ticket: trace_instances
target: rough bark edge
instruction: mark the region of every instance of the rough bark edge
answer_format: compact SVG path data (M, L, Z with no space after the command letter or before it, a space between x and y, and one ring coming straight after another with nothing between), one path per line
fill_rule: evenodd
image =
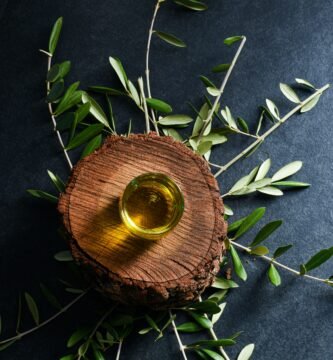
M118 136L111 136L107 138L102 146L93 153L81 160L75 165L67 185L65 193L61 194L58 205L58 209L62 216L64 225L68 233L69 245L75 260L94 281L98 290L117 301L136 304L148 304L153 307L160 308L178 306L196 299L213 281L219 269L219 265L224 248L223 241L227 232L227 224L223 219L224 210L217 182L212 174L206 161L200 156L180 142L168 136L161 137L152 132L148 134L133 134L128 137ZM210 248L194 272L188 274L172 282L168 281L159 283L122 278L97 262L81 249L75 239L70 236L71 232L69 217L69 209L71 193L81 170L87 162L93 161L94 157L106 151L118 141L126 142L130 140L137 140L163 142L173 146L180 152L192 158L204 176L212 197L215 214L214 230Z

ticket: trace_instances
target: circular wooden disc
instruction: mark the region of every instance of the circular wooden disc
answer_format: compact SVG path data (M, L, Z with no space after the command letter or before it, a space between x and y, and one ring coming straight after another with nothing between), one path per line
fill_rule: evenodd
M211 173L207 164L203 159L181 143L169 137L160 137L153 133L147 135L132 135L128 137L114 136L109 137L101 148L79 162L75 167L65 192L60 199L58 208L63 217L64 224L70 236L70 245L73 256L95 279L97 288L114 299L125 303L146 304L158 308L183 304L196 298L212 281L219 268L223 242L226 232L226 225L223 219L223 206L217 182ZM135 177L146 172L159 172L170 176L180 187L184 195L185 207L184 213L179 223L171 232L161 239L156 241L138 239L132 236L121 221L118 207L119 199L127 184Z

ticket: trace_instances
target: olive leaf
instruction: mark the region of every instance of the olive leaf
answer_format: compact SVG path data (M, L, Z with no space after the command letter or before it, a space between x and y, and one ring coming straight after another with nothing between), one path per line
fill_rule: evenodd
M230 249L230 251L235 272L238 276L240 278L244 281L248 280L247 279L247 274L239 256L237 252L233 246L231 244Z
M109 56L109 61L111 65L116 73L120 81L125 89L128 90L128 78L120 59L113 57Z
M155 34L161 39L168 43L177 47L186 47L186 45L182 40L171 34L165 32L157 31L155 29L154 34Z
M269 249L265 246L258 246L256 247L252 249L251 248L250 254L254 255L261 256L265 255L269 253Z
M41 291L45 298L51 305L57 309L62 309L62 306L59 301L56 297L44 284L40 283L40 285Z
M266 99L266 104L270 114L277 120L280 120L280 116L279 111L277 107L273 101L269 99Z
M134 84L129 80L128 81L128 90L132 98L136 104L136 105L140 107L141 106L141 102L139 94Z
M243 348L237 358L237 360L249 360L251 357L253 353L255 346L254 344L248 344Z
M282 83L279 84L281 92L285 95L285 97L288 99L292 102L295 103L301 103L301 101L297 94L296 93L289 85Z
M183 125L191 123L193 120L190 116L181 114L177 115L176 114L174 115L169 115L159 119L158 124L166 126L168 126Z
M121 91L120 90L104 86L90 86L89 85L88 90L98 93L102 93L107 95L122 96L126 96L126 93Z
M217 73L223 72L227 71L230 67L230 64L228 63L223 63L218 65L214 67L213 66L212 72Z
M88 127L81 132L73 138L66 148L68 150L74 149L75 148L90 140L99 134L100 134L104 127L104 125L102 124L93 124Z
M224 213L225 215L230 216L234 215L234 213L232 209L231 210L230 206L224 203Z
M261 164L255 177L255 181L263 179L267 174L271 166L271 160L272 159L268 158Z
M83 158L88 155L89 155L94 152L97 148L99 148L102 142L102 134L98 135L89 141L85 147L81 155L81 158Z
M78 108L75 112L76 119L77 123L79 123L83 121L88 115L90 111L91 104L92 103L88 102L78 107Z
M27 292L25 292L24 295L26 303L31 314L37 326L39 323L39 311L36 303L32 296Z
M302 162L300 161L294 161L284 166L275 173L272 177L272 181L273 183L277 181L281 180L295 174L296 173L302 168Z
M200 133L202 129L204 123L203 122L206 118L207 120L209 109L209 105L206 103L204 103L200 109L200 110L194 124L192 132L192 137L198 136ZM203 135L208 135L210 131L211 127L212 126L208 126L204 132Z
M211 287L224 290L232 288L236 288L239 287L237 283L232 280L227 279L220 277L216 277Z
M219 305L219 309L220 309L218 313L214 314L213 313L212 319L212 321L211 319L213 325L218 322L218 321L222 315L225 309L227 303L225 302Z
M278 182L274 182L273 185L278 186L288 187L295 188L303 188L311 186L311 184L302 182L294 181L276 181Z
M301 114L302 113L309 111L314 108L317 104L321 96L321 94L319 94L317 95L303 106L302 107L300 110Z
M309 261L303 265L301 269L301 273L307 272L314 269L318 267L330 259L333 255L333 247L330 248L321 250L309 259Z
M224 360L224 357L218 353L212 350L208 349L202 349L198 351L201 351L204 355L205 353L205 357L207 355L209 359L218 360ZM205 359L207 359L206 357Z
M261 207L256 209L249 215L244 219L236 232L236 233L234 237L235 239L238 238L248 231L262 218L265 213L266 209L265 207Z
M61 17L59 17L53 26L49 40L49 53L53 55L56 49L58 41L61 31L63 22L63 18Z
M191 10L198 11L203 11L208 9L207 5L200 1L196 0L173 0L174 3L181 6Z
M88 329L90 328L84 327L76 330L70 337L67 342L67 347L69 348L74 346L87 336L90 332L92 330Z
M177 329L179 332L192 333L202 331L203 329L200 325L194 322L187 322L182 324L181 323L178 327L177 325Z
M210 348L212 347L227 346L231 346L236 344L235 340L228 338L224 339L212 340L203 340L197 341L188 345L187 344L187 348L198 347L206 347Z
M216 97L220 95L220 93L219 89L218 89L214 87L207 87L206 89L209 95L214 96L212 97Z
M226 106L224 110L223 108L221 111L221 114L224 119L230 127L234 129L238 129L237 124L228 106Z
M172 112L172 108L170 105L163 101L159 99L151 98L146 98L146 102L149 107L155 110L159 111L163 113L170 113Z
M249 246L252 247L256 246L265 240L275 231L282 225L282 220L275 220L265 225L258 233L254 239Z
M259 192L267 195L276 196L282 196L284 192L279 189L272 186L266 186L256 190Z
M188 305L185 309L190 310L198 311L199 312L203 312L209 314L216 314L220 312L220 307L214 301L210 300L206 300L199 302Z
M204 155L211 150L213 143L212 141L202 141L197 147L197 151L200 155Z
M67 250L63 251L61 251L57 253L54 255L54 259L60 262L68 262L73 261L73 258L71 252Z
M46 192L40 190L32 189L28 189L27 192L31 195L35 197L47 200L53 203L58 203L58 198L55 196Z
M197 314L197 313L192 311L188 311L188 314L201 326L206 329L209 329L213 327L211 320L207 318L207 317L201 314Z
M278 247L275 251L273 255L274 260L275 259L281 256L286 252L294 246L290 244L289 245L285 245Z
M279 286L281 283L281 279L278 271L274 265L274 264L271 263L268 270L268 277L271 283L275 286Z
M225 39L224 40L224 44L230 46L236 42L237 42L243 39L243 36L231 36L233 37L229 37Z
M60 178L59 176L53 173L49 170L47 170L49 176L56 188L60 193L65 191L65 185L64 183Z
M238 124L240 129L244 132L248 134L249 134L249 128L247 123L243 118L239 117L237 118L237 122Z
M55 101L59 99L59 98L62 94L64 90L64 80L62 79L60 79L53 84L46 98L46 101L49 103L55 102Z
M202 75L198 77L200 78L200 79L206 87L209 87L217 89L217 88L213 82L205 76Z
M84 92L82 96L82 101L84 104L88 103L90 104L89 111L94 118L98 121L105 126L110 129L110 126L107 117L105 113L101 107L94 98L93 98L86 93Z
M306 87L313 90L316 90L315 86L308 81L303 79L297 78L295 80L297 83Z

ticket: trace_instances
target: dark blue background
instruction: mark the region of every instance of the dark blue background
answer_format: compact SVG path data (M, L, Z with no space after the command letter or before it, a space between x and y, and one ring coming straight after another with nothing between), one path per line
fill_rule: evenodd
M108 62L108 55L121 57L131 79L143 75L146 40L154 2L149 0L51 1L34 1L12 0L0 3L0 108L1 220L0 253L0 309L8 332L13 331L18 293L26 289L37 296L39 280L54 286L64 267L52 260L54 253L66 247L57 235L58 217L53 207L30 198L24 193L27 188L52 189L45 170L50 169L66 177L68 172L51 125L44 99L46 58L36 50L47 47L50 27L58 16L64 15L64 27L57 53L58 59L72 59L71 80L81 80L83 86L116 83ZM152 46L151 71L153 94L172 103L176 112L189 112L186 101L191 100L197 104L204 90L198 78L199 73L209 75L211 66L231 60L235 50L223 46L223 39L231 35L246 34L248 41L225 93L223 104L228 104L236 115L241 115L253 124L258 114L257 107L268 97L274 100L284 114L291 106L278 90L279 82L292 82L295 77L307 78L319 87L332 80L333 2L320 0L210 1L208 13L189 13L167 3L160 12L155 28L177 34L188 43L187 49L177 49L155 39ZM293 118L267 140L258 152L246 161L241 161L220 178L221 192L225 191L237 179L269 156L273 162L273 170L292 160L302 160L305 166L295 178L313 184L308 190L289 193L278 199L254 196L228 201L236 213L235 218L245 215L258 206L267 206L266 221L278 218L284 219L284 226L268 241L271 247L293 242L294 248L282 261L296 268L321 248L332 246L333 218L332 202L333 184L332 112L333 92L328 90L313 111ZM244 344L256 342L255 360L331 360L333 356L333 290L327 286L282 273L283 285L276 289L268 284L265 273L267 264L247 258L248 282L230 294L224 316L215 328L219 336L227 336L237 331L244 331L236 348L229 351L232 357ZM1 360L54 360L64 354L66 337L89 311L89 301L83 301L75 310L0 355ZM123 359L181 359L174 336L170 333L157 344L149 337L131 337L124 345ZM118 122L125 130L129 117L133 118L135 131L141 131L144 118L123 100L114 103ZM224 163L245 146L244 139L217 148L212 158L216 163ZM324 277L333 273L331 261L314 273ZM51 311L42 307L42 313L45 318Z

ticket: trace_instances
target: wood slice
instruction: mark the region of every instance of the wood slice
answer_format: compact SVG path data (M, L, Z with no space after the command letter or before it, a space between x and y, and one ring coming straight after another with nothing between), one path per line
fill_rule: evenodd
M74 169L65 192L61 196L58 207L69 236L69 244L74 258L94 279L97 289L114 300L129 304L142 304L157 308L181 305L196 299L213 280L218 270L227 226L223 219L223 206L218 185L206 162L183 144L170 137L159 137L154 132L148 135L138 134L127 137L117 136L110 136L101 148L78 162ZM185 208L183 216L177 226L163 238L157 241L138 239L129 233L119 216L119 199L128 183L135 177L146 172L159 172L170 176L180 187L184 196Z

